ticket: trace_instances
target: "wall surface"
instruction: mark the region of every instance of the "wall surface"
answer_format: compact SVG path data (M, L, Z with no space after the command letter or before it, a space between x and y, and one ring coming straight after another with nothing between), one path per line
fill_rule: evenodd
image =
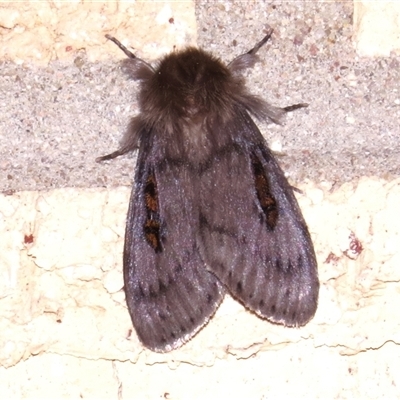
M4 3L0 6L0 91L8 94L0 103L0 277L0 392L3 398L189 399L226 398L238 399L298 398L398 398L400 394L400 319L398 312L400 289L400 158L400 62L398 38L400 29L398 18L385 25L381 23L385 9L394 17L397 3L377 10L377 2L355 2L332 2L118 2L38 2ZM138 340L126 308L122 274L122 253L126 215L133 178L135 155L97 165L94 158L118 147L118 142L130 117L137 112L137 84L126 77L116 63L125 55L103 36L107 33L114 35L141 57L150 61L175 48L197 43L228 61L250 49L265 33L267 24L275 28L271 42L259 51L260 62L245 74L250 90L280 107L303 101L310 107L288 115L282 127L257 122L292 184L301 190L296 196L309 227L317 255L321 288L317 315L307 326L295 330L263 321L227 295L214 317L191 341L176 351L160 355L144 348Z

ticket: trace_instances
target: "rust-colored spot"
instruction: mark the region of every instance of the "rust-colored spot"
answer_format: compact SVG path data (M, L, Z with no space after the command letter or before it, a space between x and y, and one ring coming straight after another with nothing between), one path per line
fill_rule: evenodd
M161 252L162 250L160 228L160 222L159 207L157 185L156 179L154 173L149 173L144 190L144 198L147 218L144 224L143 228L146 240L156 253Z
M34 239L34 238L33 234L27 234L29 235L24 235L24 242L25 244L29 244L33 243Z
M269 182L262 165L259 159L253 154L251 157L252 163L252 167L256 192L259 203L265 215L267 227L271 230L275 228L278 218L278 210L277 203L270 190Z
M340 258L333 253L331 251L324 262L326 264L337 264Z
M154 175L152 174L147 177L145 189L145 200L146 210L152 212L157 213L159 212L158 207L158 198L157 187Z
M151 219L147 219L144 226L144 230L145 236L147 241L150 245L155 251L156 252L161 252L162 248L160 238L160 226L159 222Z
M350 241L348 249L344 251L344 254L349 258L353 260L357 259L360 254L364 250L362 244L359 239L355 236L354 232L351 232L349 236L349 241Z
M174 18L172 17L170 18L168 19L170 20L168 20L170 24L174 24Z

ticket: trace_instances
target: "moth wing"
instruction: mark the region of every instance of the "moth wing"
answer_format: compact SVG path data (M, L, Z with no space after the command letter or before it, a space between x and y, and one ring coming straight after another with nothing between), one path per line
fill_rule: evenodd
M208 320L214 313L223 298L224 290L217 278L205 268L204 261L200 256L195 234L198 229L198 198L195 185L198 181L191 171L179 163L167 162L161 157L157 146L143 139L139 151L136 178L130 201L126 229L124 255L124 277L126 298L133 324L142 343L152 350L162 352L172 350L190 339Z
M208 267L225 285L234 297L262 317L289 326L301 326L308 322L316 312L319 287L316 259L308 230L292 190L258 129L246 112L238 115L233 127L227 129L231 136L231 145L225 147L202 174L201 181L201 192L199 243L202 243L202 253Z

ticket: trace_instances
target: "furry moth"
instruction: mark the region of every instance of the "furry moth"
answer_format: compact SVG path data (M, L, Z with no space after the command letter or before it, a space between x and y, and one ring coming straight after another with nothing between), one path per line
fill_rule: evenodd
M105 35L120 47L128 57L123 63L131 78L141 81L139 96L140 113L131 120L120 149L96 160L109 160L138 148L135 182L128 210L123 260L123 266L126 300L133 324L142 343L152 351L165 352L177 348L194 336L213 315L221 302L226 291L262 318L290 327L303 326L314 316L317 307L319 286L316 258L308 230L292 190L266 142L250 115L277 123L285 113L308 105L298 104L283 108L275 107L248 92L239 73L255 64L259 48L268 42L271 31L251 50L225 65L217 58L201 49L190 48L167 55L154 67L134 55L115 38Z

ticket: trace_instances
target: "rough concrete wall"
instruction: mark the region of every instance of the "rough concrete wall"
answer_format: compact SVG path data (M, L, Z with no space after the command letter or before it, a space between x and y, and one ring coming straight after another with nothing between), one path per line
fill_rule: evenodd
M130 45L135 48L140 47L143 56L156 58L170 49L172 43L177 46L186 44L191 41L195 44L196 32L196 24L194 16L194 5L192 1L176 2L148 2L114 1L105 2L89 1L55 1L5 2L0 4L0 24L1 34L0 59L7 59L19 63L30 61L45 65L52 60L71 59L78 50L84 49L89 60L94 61L108 59L111 53L121 59L122 53L116 49L109 49L104 46L106 33L118 32L120 40L131 39Z
M377 176L358 177L347 183L324 180L295 183L302 191L297 197L310 229L318 258L321 287L319 307L315 318L303 329L288 329L260 320L228 296L211 321L194 339L178 350L167 354L154 354L141 346L132 327L124 300L121 259L125 219L130 187L81 189L63 188L48 190L13 191L5 185L0 200L0 332L0 390L3 398L168 398L173 399L202 398L399 398L400 364L400 319L398 315L400 284L400 213L400 179L377 172ZM52 3L40 2L1 6L2 55L16 61L37 59L42 62L60 56L59 49L73 47L66 53L77 52L65 62L72 62L83 48L93 59L105 57L103 33L118 31L121 39L131 37L132 18L141 15L135 24L142 24L145 15L154 27L143 34L143 43L152 43L153 55L179 42L190 43L196 35L194 3L138 3L139 9L132 3L109 3L103 8L97 3ZM260 14L259 5L240 6L221 2L208 14L197 8L197 21L201 27L201 16L212 15L216 20L211 25L225 24L227 32L237 19ZM59 32L72 21L80 22L65 29L69 32L79 31L84 24L92 42L80 34L80 40ZM281 18L280 34L292 19L288 13L288 20ZM2 159L0 167L6 174L11 166ZM10 53L10 44L23 50L18 53ZM361 43L362 31L353 36ZM363 14L373 21L374 10L371 17L364 9ZM357 121L351 125L356 135ZM105 52L117 51L110 45ZM183 4L188 14L182 15ZM74 153L71 163L79 157ZM254 19L253 27L261 23ZM358 17L356 27L362 25Z
M21 192L0 198L0 207L4 219L1 227L2 245L1 262L3 270L0 330L1 365L1 391L7 398L52 396L57 385L61 385L64 397L95 397L98 392L109 398L117 398L118 386L122 385L122 398L155 398L168 391L175 398L192 398L191 391L196 387L196 398L222 394L254 398L281 393L294 396L299 393L312 397L379 397L380 391L393 397L399 391L394 383L399 376L399 351L395 344L400 342L398 310L400 221L398 207L400 200L400 179L388 182L381 179L365 178L354 184L346 184L334 189L328 185L303 185L298 199L310 229L317 253L321 283L319 308L314 319L303 329L290 329L271 324L256 317L228 296L209 324L192 340L180 349L167 354L156 354L142 347L133 331L124 300L121 261L125 213L130 189L98 190L61 189L48 192Z

